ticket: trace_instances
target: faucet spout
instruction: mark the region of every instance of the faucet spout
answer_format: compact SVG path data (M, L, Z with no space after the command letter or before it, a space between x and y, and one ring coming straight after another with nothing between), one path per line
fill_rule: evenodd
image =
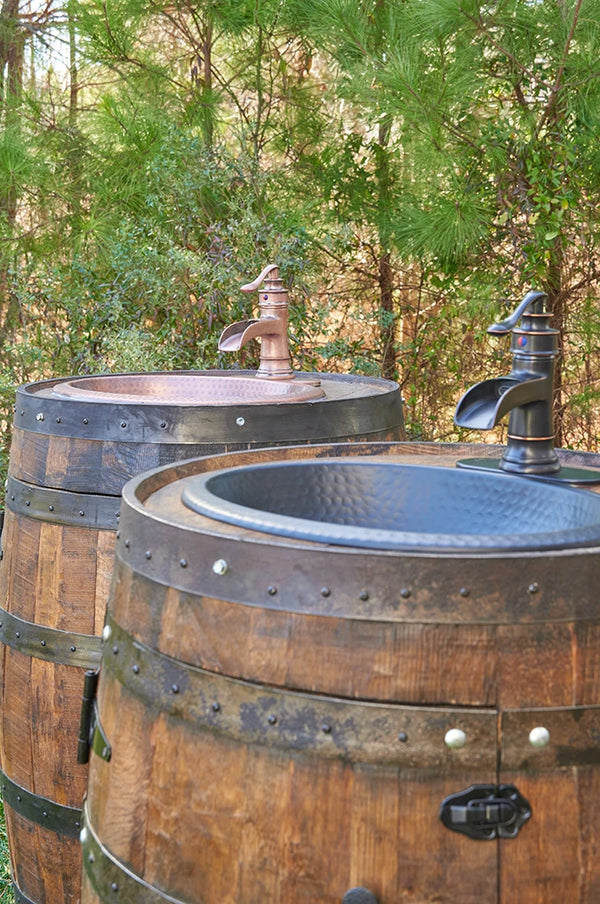
M483 381L470 388L459 401L454 417L454 422L459 426L470 429L489 430L496 426L505 415L510 413L515 408L543 400L548 392L547 377L531 374L511 375Z

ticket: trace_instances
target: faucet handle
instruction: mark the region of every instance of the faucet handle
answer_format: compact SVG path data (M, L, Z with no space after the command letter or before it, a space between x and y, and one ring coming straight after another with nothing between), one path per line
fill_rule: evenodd
M247 293L258 290L263 281L266 283L265 288L271 291L282 291L281 286L281 281L279 278L279 266L274 264L268 264L255 280L242 286L240 291ZM272 273L274 274L268 280L267 277Z
M511 332L521 317L529 307L537 302L536 308L531 312L535 314L545 314L544 307L544 301L547 297L547 293L530 290L512 314L504 320L498 323L490 325L487 330L488 333L501 335Z

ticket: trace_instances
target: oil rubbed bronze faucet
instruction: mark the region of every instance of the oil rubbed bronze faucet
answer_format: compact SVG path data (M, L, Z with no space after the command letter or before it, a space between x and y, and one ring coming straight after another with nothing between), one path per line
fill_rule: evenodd
M561 481L577 485L600 483L600 471L584 468L562 467L554 447L554 435L552 409L555 360L558 356L558 330L551 328L549 322L551 314L545 310L546 293L531 290L508 318L489 327L487 332L498 336L511 333L512 369L509 375L483 381L470 388L459 401L454 416L455 424L469 429L488 430L496 426L505 415L509 414L507 447L500 460L491 458L467 459L457 462L458 467L485 469L497 468L508 473Z
M250 340L261 337L260 365L255 377L274 380L289 380L294 379L288 341L288 294L279 275L279 266L271 264L265 267L258 277L252 282L242 286L241 291L247 293L258 290L260 314L259 318L237 322L225 328L219 340L218 347L220 351L237 351Z
M512 334L513 367L509 375L481 382L470 388L459 401L454 418L456 425L471 429L486 430L493 429L506 414L510 413L507 448L498 466L503 470L521 474L553 474L561 469L554 447L552 404L554 364L558 353L558 331L549 326L550 314L545 311L545 293L531 290L508 318L489 327L488 332L495 335Z

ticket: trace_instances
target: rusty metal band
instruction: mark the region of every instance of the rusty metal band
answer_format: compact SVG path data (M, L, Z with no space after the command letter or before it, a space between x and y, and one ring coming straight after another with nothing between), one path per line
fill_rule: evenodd
M101 675L112 674L120 684L150 707L242 743L281 748L326 758L423 769L464 769L468 767L487 769L493 774L496 767L497 715L495 711L452 708L426 708L365 702L269 687L213 673L169 657L137 641L108 616ZM469 737L469 744L460 751L450 750L444 743L446 731L460 727ZM98 714L103 717L101 697Z
M21 890L13 879L12 883L13 893L15 904L38 904L38 902L34 902L27 896Z
M91 669L99 666L101 659L101 638L96 636L63 631L59 629L51 628L24 620L0 608L0 642L28 656L61 664Z
M62 805L44 797L35 794L17 784L4 773L0 771L0 787L4 803L9 806L17 813L26 819L51 831L71 837L77 837L81 829L82 823L82 814L80 809Z
M155 517L155 512L136 511L128 504L136 485L133 480L124 489L124 505L116 547L116 571L132 572L154 583L186 593L263 609L340 618L421 624L473 624L484 625L599 621L599 610L589 589L600 585L600 557L595 550L579 550L532 556L453 556L382 553L291 541L259 534L252 536L219 533L221 525L211 523L202 531Z
M127 443L238 443L243 446L284 442L298 442L360 435L367 436L403 426L402 406L398 386L390 381L339 374L327 374L327 380L337 395L314 404L289 403L220 405L208 406L127 403L107 402L60 398L52 395L52 387L61 381L54 380L31 384L17 389L14 421L15 427L38 434ZM231 371L230 377L249 372ZM320 375L305 373L306 379ZM226 381L228 372L220 372Z
M35 486L19 480L9 476L6 487L6 507L14 513L38 520L64 526L74 526L100 530L116 530L119 524L120 510L120 501L118 497L93 494L86 494Z
M128 904L186 904L181 899L177 899L146 882L130 870L116 858L109 851L101 842L92 826L86 803L83 811L84 827L81 833L82 852L84 869L94 889L101 901L122 901ZM202 899L195 895L193 904L202 904Z

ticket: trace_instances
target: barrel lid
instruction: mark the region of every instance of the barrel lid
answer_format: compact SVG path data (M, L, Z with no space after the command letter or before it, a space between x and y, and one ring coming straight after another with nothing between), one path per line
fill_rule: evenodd
M69 377L27 384L16 389L15 427L31 433L124 443L215 443L240 447L261 444L325 441L402 429L402 406L398 385L390 381L354 375L306 373L287 384L256 379L251 371L199 371L146 374L110 374L79 378ZM192 398L201 380L205 380L211 392L199 402ZM181 397L174 400L180 389Z

